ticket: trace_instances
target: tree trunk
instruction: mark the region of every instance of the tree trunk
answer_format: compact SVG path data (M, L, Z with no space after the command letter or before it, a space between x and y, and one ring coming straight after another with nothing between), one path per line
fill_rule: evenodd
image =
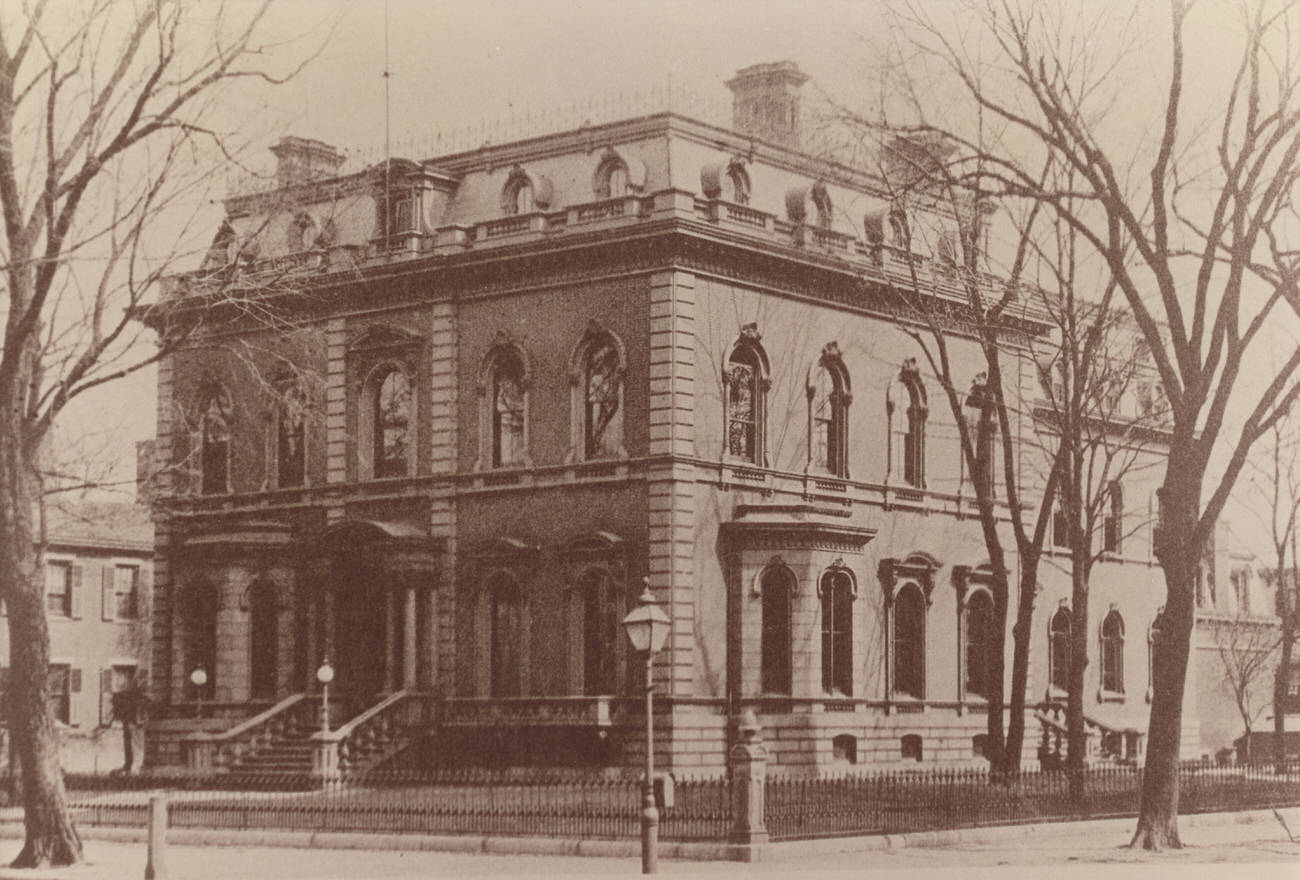
M1009 775L1018 775L1023 749L1025 730L1025 715L1032 629L1032 619L1037 587L1037 574L1040 560L1037 554L1026 554L1021 561L1016 621L1013 630L1013 646L1012 675L1006 751L1004 768Z
M1290 675L1295 637L1295 614L1288 609L1282 613L1281 651L1274 678L1273 699L1273 757L1276 773L1281 774L1285 773L1287 753L1285 737L1285 726ZM1282 594L1286 589L1287 578L1279 577L1277 589Z
M993 603L992 631L998 635L997 643L990 652L986 700L987 706L987 738L986 754L991 768L1008 773L1008 751L1005 744L1004 728L1005 684L1005 638L1008 613L1008 580L1005 557L997 531L992 498L979 497L981 524L993 574L991 588Z
M1078 807L1084 802L1084 773L1086 765L1087 739L1084 711L1084 682L1088 659L1089 607L1088 578L1084 568L1086 561L1075 545L1071 567L1072 584L1070 657L1066 715L1067 733L1067 768L1070 802ZM1084 545L1082 553L1089 553L1091 549Z
M68 817L56 733L49 700L49 633L45 613L43 559L34 542L33 509L39 498L38 450L24 449L22 421L13 418L0 425L0 571L0 587L7 604L10 641L10 731L21 766L26 843L13 863L14 867L65 866L82 861L82 844ZM21 412L12 395L4 411L8 413Z
M1195 572L1200 562L1201 550L1197 535L1199 485L1192 487L1166 484L1164 488L1165 516L1159 528L1156 551L1166 578L1166 600L1158 647L1153 656L1153 691L1138 826L1130 845L1152 850L1183 847L1178 830L1179 769L1182 713L1194 615ZM1174 475L1181 473L1172 455L1167 472Z

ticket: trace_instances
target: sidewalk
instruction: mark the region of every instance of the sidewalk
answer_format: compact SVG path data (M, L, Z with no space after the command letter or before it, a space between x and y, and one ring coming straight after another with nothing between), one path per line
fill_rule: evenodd
M1071 873L1090 880L1100 871L1117 876L1149 876L1153 867L1186 878L1192 865L1198 878L1211 871L1225 877L1250 862L1252 880L1300 876L1300 843L1293 843L1270 812L1184 816L1180 822L1187 849L1154 854L1124 849L1135 820L1111 820L987 829L871 839L869 852L860 848L866 839L825 840L773 846L773 860L751 863L660 860L660 872L673 877L775 876L861 877L865 872L880 880L896 875L970 878L972 872L997 870L999 878L1019 873L1040 878L1044 865L1055 865L1055 880ZM170 839L195 840L206 833L213 846L169 844L166 861L171 880L253 880L361 880L365 878L482 877L632 877L640 873L636 844L617 857L597 858L567 855L444 852L367 848L393 839L393 835L352 835L350 842L361 848L300 848L240 845L228 834L174 830ZM0 868L0 878L38 878L42 880L131 880L143 877L146 854L142 833L132 829L87 829L86 865L45 871L18 871ZM10 862L21 846L13 838L0 842L0 858ZM1300 808L1282 813L1292 829L1300 829ZM321 842L340 847L350 836L330 835Z

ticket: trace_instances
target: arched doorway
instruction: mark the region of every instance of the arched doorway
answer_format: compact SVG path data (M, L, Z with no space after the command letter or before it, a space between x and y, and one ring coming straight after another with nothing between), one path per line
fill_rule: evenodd
M278 639L279 601L274 583L260 578L249 587L250 643L250 697L255 700L273 700L277 694L278 662Z
M310 666L308 688L316 688L315 671L321 659L328 657L336 675L330 690L354 710L373 703L383 694L431 680L431 670L418 671L419 633L429 633L428 604L419 594L429 594L435 582L435 543L425 535L405 524L368 521L346 521L329 528L322 537L322 555L330 562L316 594L317 656Z
M364 555L340 553L335 559L331 584L333 612L332 633L326 644L332 645L329 658L335 670L335 689L339 696L364 704L372 702L384 691L387 653L386 610L387 591L381 566Z

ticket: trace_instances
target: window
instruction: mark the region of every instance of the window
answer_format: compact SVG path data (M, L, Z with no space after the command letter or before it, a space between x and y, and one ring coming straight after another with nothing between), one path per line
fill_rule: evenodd
M521 694L520 640L522 636L520 598L518 586L513 578L503 572L491 577L487 585L489 596L489 647L490 695L494 697L515 697Z
M890 442L896 450L890 455L901 457L901 462L894 458L890 463L901 472L903 484L918 488L925 488L925 430L928 411L925 390L914 359L908 358L896 381L891 387L887 405L890 427ZM903 412L898 411L900 405L905 405Z
M51 713L56 720L66 725L72 724L72 694L81 691L81 669L74 670L68 664L51 664L48 668L49 704Z
M210 582L200 581L191 585L183 603L186 647L185 656L186 667L184 672L186 685L191 698L209 700L214 696L217 676L217 619L219 600L217 589ZM201 668L206 674L206 683L200 688L196 688L190 681L190 673Z
M819 181L811 189L811 197L817 216L816 220L818 229L831 229L833 217L833 208L831 198L824 183Z
M1248 568L1241 568L1232 572L1230 576L1233 586L1238 615L1247 615L1251 614L1250 589L1250 572Z
M48 614L67 617L73 616L73 595L74 591L73 578L74 569L70 562L58 561L46 561L46 606Z
M923 760L923 741L921 736L917 734L908 734L900 738L900 755L903 760L911 760L919 762Z
M1108 488L1108 510L1103 520L1103 550L1108 553L1117 554L1121 552L1122 546L1123 512L1124 505L1122 487L1119 481L1111 481Z
M618 651L621 616L618 589L609 572L602 568L588 570L579 581L583 607L583 693L587 695L608 695L618 692Z
M1163 605L1157 612L1150 626L1148 634L1148 672L1147 701L1150 701L1154 686L1156 653L1160 646L1164 621L1164 610Z
M1070 677L1071 635L1072 623L1069 609L1061 606L1052 618L1049 627L1049 679L1051 687L1063 691L1068 691Z
M920 699L924 698L924 658L925 600L916 584L909 584L900 589L894 602L894 693Z
M738 162L733 162L727 168L724 180L724 199L740 205L748 205L750 198L750 183L748 175L742 165Z
M839 356L836 344L830 343L815 367L807 391L810 404L810 462L816 467L836 476L848 477L848 424L847 411L851 398L847 372Z
M972 415L968 420L974 435L974 449L975 457L972 478L978 498L992 498L995 490L997 425L993 397L988 387L986 374L980 373L972 384L966 404Z
M626 163L620 158L613 156L602 161L597 170L595 191L597 196L602 199L619 198L629 194L629 172Z
M1068 548L1070 544L1068 521L1064 508L1058 506L1053 509L1052 520L1052 542L1054 547L1063 548Z
M305 482L305 421L306 403L305 396L297 386L291 386L282 391L278 407L276 453L276 476L278 488L289 488L302 486Z
M1124 694L1123 658L1124 648L1124 625L1122 617L1117 610L1111 610L1103 622L1101 628L1101 689L1112 694Z
M511 349L503 349L498 353L492 373L491 392L491 418L492 467L499 467L522 464L526 455L524 431L526 412L526 401L523 380L523 366L516 352Z
M857 738L851 734L842 734L832 737L832 750L833 760L850 764L857 764Z
M117 565L114 569L113 611L116 619L134 620L139 616L138 593L140 570L138 566L130 565Z
M231 431L230 424L231 408L228 395L221 389L210 393L205 400L200 420L200 448L201 494L224 494L230 491L229 477L230 473Z
M623 426L622 405L622 358L612 339L607 337L596 341L587 349L582 372L582 388L584 401L583 420L583 457L589 459L617 455L621 447Z
M792 691L792 666L791 613L795 581L793 573L785 566L773 564L764 571L761 580L762 606L761 635L761 691L766 694L790 695Z
M106 726L115 720L122 721L121 714L113 710L113 694L125 692L134 687L137 667L133 664L118 664L100 671L100 686L99 725Z
M743 330L741 339L736 345L727 361L724 379L727 426L726 450L729 455L760 466L763 462L764 405L767 382L766 358L758 344L759 335L755 324L749 324Z
M398 368L389 368L377 382L372 400L373 450L373 476L379 478L404 476L408 474L410 453L409 431L410 426L411 390L406 374Z
M853 623L852 614L854 594L854 582L851 574L845 569L833 569L823 574L820 585L822 628L822 687L824 692L851 695L853 691L852 673L853 649Z
M549 208L553 198L553 187L549 179L543 176L533 174L519 166L515 166L511 171L503 188L501 198L502 212L507 215L522 215Z
M990 665L995 648L992 598L988 592L980 590L972 594L966 603L965 618L966 629L965 688L967 694L988 697L991 683Z
M384 203L381 207L383 211L381 215L383 236L399 235L418 231L419 199L417 192L407 189L393 189L388 190L384 196Z

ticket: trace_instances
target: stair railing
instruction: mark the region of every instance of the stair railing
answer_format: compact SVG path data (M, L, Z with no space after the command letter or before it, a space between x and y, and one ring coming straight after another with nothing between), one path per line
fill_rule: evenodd
M298 719L302 707L307 705L305 694L299 693L288 696L271 707L222 732L193 734L186 738L189 747L191 768L205 772L218 772L229 769L238 763L243 757L269 745L282 736Z

